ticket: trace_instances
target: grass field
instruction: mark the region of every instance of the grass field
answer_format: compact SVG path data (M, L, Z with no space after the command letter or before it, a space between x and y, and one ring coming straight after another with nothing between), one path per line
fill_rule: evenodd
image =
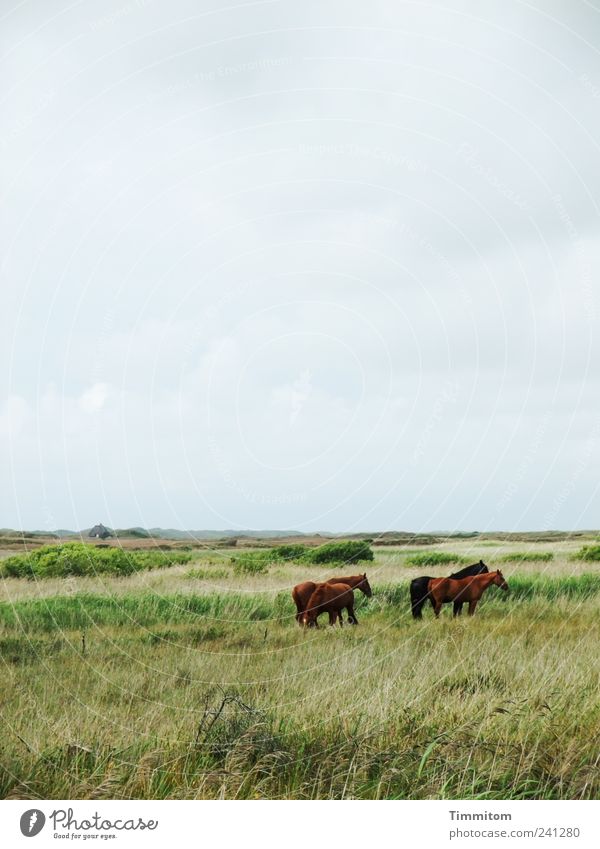
M425 569L408 564L416 549L375 548L375 561L365 565L375 594L357 607L360 626L304 632L295 625L289 588L307 576L317 581L341 570L315 565L276 562L263 574L240 574L231 563L231 551L194 552L190 563L118 577L104 574L30 580L12 577L0 581L0 657L5 685L0 696L4 731L0 751L0 797L15 798L598 798L600 789L600 562L572 559L582 540L532 543L469 539L430 547L433 551L502 569L513 591L507 599L494 587L484 598L475 617L452 620L448 606L437 623L428 609L422 622L413 622L408 611L408 581ZM431 575L448 574L455 566L438 561L424 570ZM553 558L523 557L549 552Z

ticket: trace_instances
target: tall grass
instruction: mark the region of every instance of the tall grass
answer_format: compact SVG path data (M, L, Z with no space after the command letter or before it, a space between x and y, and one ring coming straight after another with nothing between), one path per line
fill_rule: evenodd
M152 593L139 578L104 578L102 591L37 597L36 592L62 592L62 580L38 586L12 578L6 589L15 599L22 584L24 599L0 603L0 664L3 670L5 723L0 766L0 798L307 798L586 799L600 796L599 750L600 670L598 665L600 574L515 574L508 577L511 593L489 589L474 618L452 619L449 605L436 622L429 608L422 623L413 621L409 611L409 570L399 584L394 558L384 581L372 580L374 595L370 600L357 593L358 626L305 632L296 626L290 593L272 575L264 581L247 575L234 591L202 592L199 583L176 583L177 570L159 574L160 592ZM70 581L71 586L94 586L87 577ZM284 577L302 575L301 560Z
M0 767L0 796L14 798L451 798L455 799L596 798L600 792L598 765L600 674L596 660L600 629L596 598L583 595L572 619L564 599L531 595L515 605L491 604L474 619L415 622L389 604L381 606L379 591L358 626L304 633L291 621L188 620L149 630L132 621L106 623L105 632L89 630L86 645L58 632L23 633L18 622L3 620L0 644L10 699L11 722L6 725ZM144 601L137 611L148 619L149 610ZM164 618L167 610L151 608Z
M428 551L409 555L406 559L406 565L423 567L430 566L435 566L449 564L458 564L466 563L466 558L454 552L448 552Z
M596 562L600 561L600 545L595 545L593 546L584 546L580 549L574 554L574 559L577 559L587 561L592 561Z
M516 552L511 552L501 557L501 562L549 562L553 560L554 556L553 552L545 551L518 551Z
M292 625L295 609L289 592L264 593L234 592L195 594L175 593L166 595L143 592L111 596L88 593L32 599L0 604L0 628L28 633L76 630L94 626L132 626L149 627L160 624L176 625L196 623L203 618L228 622L278 621ZM547 600L572 599L583 600L600 594L600 574L586 574L577 576L516 575L509 578L510 593L507 599L517 601L539 599ZM374 585L374 598L368 601L361 593L356 593L356 606L363 616L374 615L384 609L393 609L397 615L409 616L409 581L395 584ZM505 594L491 589L484 597L484 603L503 605L506 598Z

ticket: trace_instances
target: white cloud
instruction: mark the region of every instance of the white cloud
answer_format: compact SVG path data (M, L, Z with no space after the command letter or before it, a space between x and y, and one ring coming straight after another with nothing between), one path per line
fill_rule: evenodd
M594 11L560 2L547 10L491 2L472 13L472 4L453 0L436 8L378 0L368 5L342 0L252 4L229 11L185 0L168 5L88 3L67 8L55 1L16 8L3 24L6 134L0 136L6 195L0 206L3 258L2 356L11 364L2 377L5 402L0 423L16 474L16 492L3 506L2 524L38 524L50 512L58 525L85 526L103 514L109 524L245 525L326 528L536 526L584 457L586 466L552 518L558 526L594 524L595 399L598 395L599 195L597 103L600 62L593 48L599 30ZM444 402L449 384L456 388L454 403Z
M110 394L110 389L108 385L104 383L97 383L84 391L79 400L80 408L87 413L94 413L100 411L104 406Z

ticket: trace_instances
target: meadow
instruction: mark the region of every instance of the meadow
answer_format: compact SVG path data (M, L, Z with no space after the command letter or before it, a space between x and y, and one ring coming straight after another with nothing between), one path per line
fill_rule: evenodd
M10 574L0 580L0 653L4 684L0 697L4 731L0 745L0 796L4 798L397 798L558 799L599 798L600 782L600 561L581 553L581 540L526 541L465 539L427 546L374 548L375 561L347 568L283 558L257 570L239 567L249 553L222 549L193 551L185 562L154 567L148 558L131 574L91 573L23 577ZM508 599L494 587L484 597L475 617L452 620L448 605L437 622L428 608L421 623L413 621L408 610L408 581L419 574L442 575L481 558L492 568L501 568L512 589ZM297 581L366 570L375 595L358 603L359 627L329 628L305 631L296 626L290 590Z

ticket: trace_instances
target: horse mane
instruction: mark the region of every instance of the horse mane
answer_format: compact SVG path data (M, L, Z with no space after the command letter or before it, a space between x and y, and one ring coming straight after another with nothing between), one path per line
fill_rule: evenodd
M480 561L477 563L466 567L448 576L450 579L460 579L477 575L488 573L489 571L488 567Z
M326 583L345 583L350 586L353 587L360 583L365 579L363 574L359 575L356 575L330 578Z

